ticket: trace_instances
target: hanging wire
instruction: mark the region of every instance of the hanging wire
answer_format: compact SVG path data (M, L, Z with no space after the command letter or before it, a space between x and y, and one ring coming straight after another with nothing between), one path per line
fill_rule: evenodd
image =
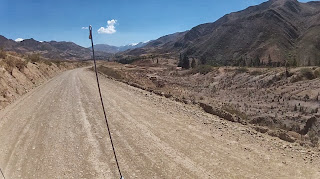
M4 179L5 179L4 173L2 171L0 167L0 171Z
M101 92L99 80L97 69L96 61L95 58L94 49L93 40L92 31L92 27L90 24L89 29L90 36L89 34L89 39L91 39L92 51L93 54L94 68L96 76L96 78L99 94L102 107L106 124L107 126L108 131L110 140L112 147L114 156L118 170L118 171L120 175L120 179L124 179L121 172L117 157L115 149L112 138L109 126L108 120L107 118L105 109Z

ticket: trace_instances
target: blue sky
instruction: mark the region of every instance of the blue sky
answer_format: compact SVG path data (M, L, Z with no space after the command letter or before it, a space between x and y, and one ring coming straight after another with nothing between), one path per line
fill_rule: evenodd
M52 40L61 41L71 41L86 47L90 46L88 35L88 30L82 28L92 24L94 32L94 40L95 44L102 43L113 45L123 45L156 39L164 35L187 30L199 24L216 21L219 18L228 13L241 10L249 6L262 3L265 0L162 0L0 0L0 22L2 22L0 34L11 39L24 38L22 39L33 38L40 41L48 41ZM101 28L100 33L97 30Z

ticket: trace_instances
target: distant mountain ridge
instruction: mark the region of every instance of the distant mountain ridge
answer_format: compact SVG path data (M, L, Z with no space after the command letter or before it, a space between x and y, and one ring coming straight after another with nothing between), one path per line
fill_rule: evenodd
M124 55L138 55L150 53L154 53L158 54L165 53L169 53L178 56L180 52L184 55L200 58L203 63L212 64L229 65L243 63L248 64L258 58L261 64L270 62L284 65L286 60L290 63L297 61L298 65L320 65L320 2L316 1L301 3L296 0L270 0L259 5L249 7L241 11L228 14L214 22L198 25L190 30L165 36L150 42L144 47L131 50Z
M94 45L95 50L104 52L109 53L116 54L114 53L122 52L127 50L136 49L134 48L139 48L143 47L147 45L149 41L145 41L147 42L142 42L130 44L122 46L114 46L106 44L98 44ZM87 47L90 48L92 47Z
M6 50L14 51L20 53L39 53L44 57L52 59L75 60L86 60L91 59L91 50L87 48L82 47L72 42L66 42L64 41L60 42L54 41L44 42L40 42L33 39L26 39L20 42L17 42L0 35L0 47ZM111 56L111 54L103 52L97 52L97 57L103 59L107 58Z

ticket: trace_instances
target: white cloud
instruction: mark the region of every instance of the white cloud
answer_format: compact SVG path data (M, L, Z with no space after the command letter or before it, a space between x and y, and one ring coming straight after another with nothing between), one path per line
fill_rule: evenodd
M111 19L113 20L108 20L107 23L107 27L105 28L106 27L101 27L98 29L98 33L101 34L112 34L116 32L115 25L117 22L117 20Z
M80 29L84 30L88 30L88 27L83 27Z
M25 39L20 38L18 38L14 41L19 42L20 42L24 40Z

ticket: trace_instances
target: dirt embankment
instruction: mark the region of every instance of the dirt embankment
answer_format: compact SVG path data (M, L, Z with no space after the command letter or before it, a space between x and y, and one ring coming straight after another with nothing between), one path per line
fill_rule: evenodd
M51 61L47 60L41 60L29 59L25 58L21 55L10 52L6 52L6 54L0 58L0 110L2 109L12 102L20 96L26 93L35 87L38 86L49 79L63 71L84 65L84 63L74 62Z
M258 131L291 142L297 141L301 145L306 145L317 146L319 142L320 132L320 114L318 109L320 108L320 68L316 67L300 68L296 68L290 69L289 77L286 77L285 68L245 68L223 67L217 68L207 67L199 69L185 70L176 69L174 61L166 59L159 59L159 64L151 60L146 62L129 65L123 65L115 63L107 63L100 67L100 71L111 77L131 85L179 101L186 103L198 104L207 112L228 120L234 122L238 122L246 125L250 125Z

